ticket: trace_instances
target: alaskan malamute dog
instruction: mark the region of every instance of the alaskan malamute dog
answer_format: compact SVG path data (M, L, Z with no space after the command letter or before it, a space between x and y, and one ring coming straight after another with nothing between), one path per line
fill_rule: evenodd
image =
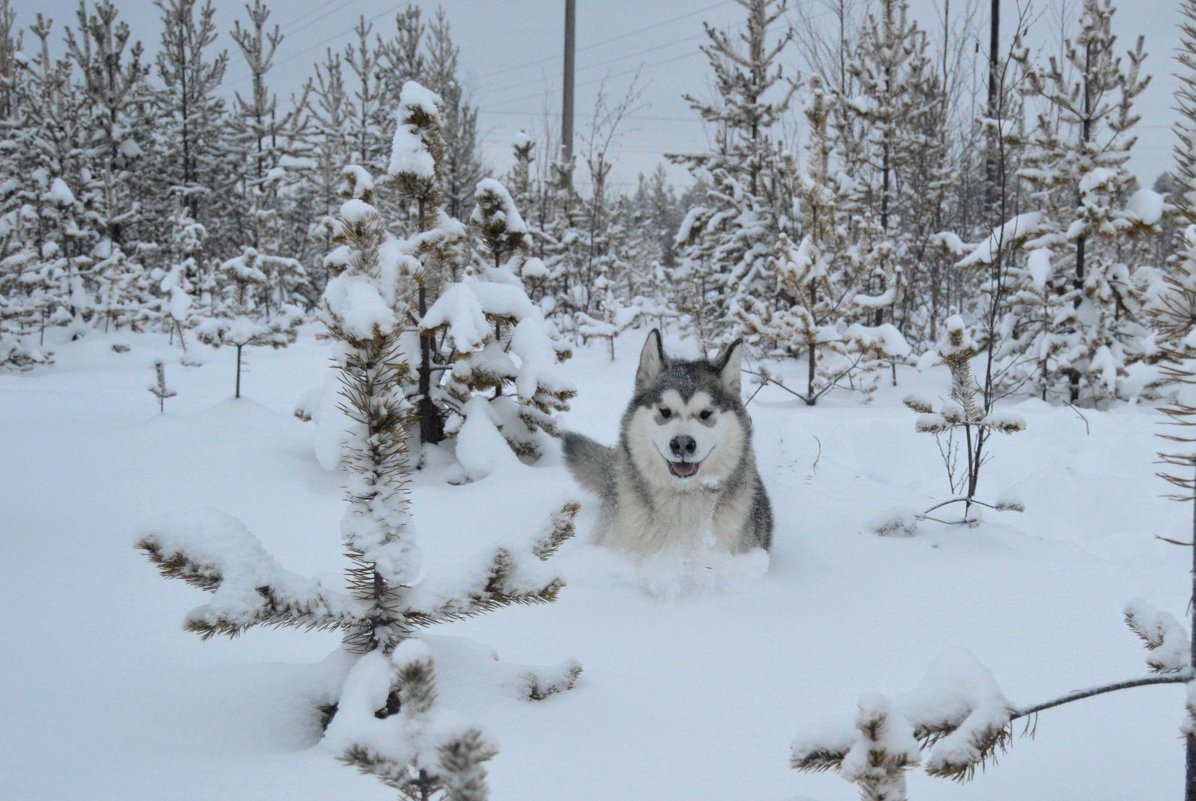
M665 356L659 331L651 331L642 351L632 398L622 419L618 445L612 449L574 432L563 435L566 463L582 486L601 495L602 507L596 542L637 556L675 547L693 547L706 541L733 554L770 546L773 522L769 500L759 476L750 442L750 420L740 397L742 341L729 345L714 362L673 360Z

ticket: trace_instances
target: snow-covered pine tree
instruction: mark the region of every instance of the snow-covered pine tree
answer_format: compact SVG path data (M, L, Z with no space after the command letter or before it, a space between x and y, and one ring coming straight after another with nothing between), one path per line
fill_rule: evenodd
M590 297L590 313L580 312L575 313L576 332L585 340L596 338L607 340L611 360L615 359L615 340L620 334L651 317L658 327L662 321L677 316L663 301L668 294L660 233L656 215L661 212L652 205L655 201L647 187L647 181L641 173L635 195L621 194L613 199L613 209L606 213L602 233L594 239L603 249L594 260L595 270ZM671 240L677 221L671 216L664 224L668 227L666 238Z
M893 310L893 321L908 339L921 345L933 343L939 332L938 327L946 301L944 287L953 260L937 246L935 235L949 226L960 177L958 160L952 158L948 139L949 125L948 89L933 67L927 65L916 69L923 79L910 89L914 104L906 123L902 138L907 154L902 175L898 177L902 232L908 243L901 275L903 286ZM919 55L922 60L929 57L928 48Z
M677 230L673 245L678 260L670 276L674 292L672 302L678 313L683 329L696 338L702 351L709 352L720 338L724 311L728 302L724 291L725 283L717 274L717 256L715 251L719 240L709 228L720 221L713 204L709 185L700 178L688 194L692 201Z
M859 324L848 325L857 288L868 277L859 275L859 260L847 236L849 222L841 180L832 179L829 169L833 146L827 129L832 104L818 74L808 79L809 95L804 107L808 132L805 163L796 182L803 238L797 246L782 232L766 273L775 285L775 295L739 298L735 311L746 340L767 355L806 360L806 388L803 393L787 388L809 405L860 369L880 364L881 360L906 355L908 347L893 325L878 329ZM870 391L876 382L865 380L860 387Z
M382 85L379 116L384 118L386 110L395 108L403 91L403 85L410 80L426 82L428 60L423 50L423 37L429 28L423 21L423 13L417 5L410 4L395 13L395 31L391 37L384 39L378 36L378 72ZM383 129L385 133L391 121L386 119Z
M674 189L668 180L664 165L659 163L652 174L638 182L634 201L636 226L632 234L632 243L642 242L641 251L628 258L633 267L645 263L651 266L651 270L641 267L636 286L628 291L629 296L641 295L658 303L665 301L668 288L667 275L677 264L674 239L682 218L681 204Z
M526 227L505 186L493 179L482 179L475 190L476 207L471 222L480 228L484 246L481 269L447 286L420 321L420 338L445 343L435 354L438 363L451 367L440 389L441 402L450 413L446 432L456 436L456 456L468 479L480 479L492 471L502 456L493 452L493 444L504 442L521 457L539 458L542 444L536 432L558 435L554 413L566 410L575 389L557 373L556 364L572 355L528 296L518 273L526 257Z
M130 45L129 24L118 20L119 10L108 0L99 0L90 13L82 0L77 11L78 29L65 29L67 54L80 80L75 87L88 124L81 167L73 191L86 210L98 235L92 254L96 262L87 282L95 294L94 308L106 325L132 323L142 305L149 303L152 290L146 268L140 261L138 227L142 208L133 191L135 169L144 152L142 139L147 129L145 113L149 91L146 79L151 66L142 59L143 49L139 41Z
M172 342L176 335L181 349L187 353L186 331L194 323L196 293L203 278L202 256L207 235L205 227L190 217L189 205L179 196L172 216L170 244L167 255L167 266L160 282L160 289L163 296L161 315L170 333Z
M905 404L921 414L915 428L935 434L952 493L956 497L937 505L908 523L910 528L937 508L962 502L965 510L959 522L970 523L974 504L999 509L1021 510L1017 499L1003 498L991 505L977 501L975 495L981 469L991 456L987 449L993 432L1013 433L1022 426L1021 419L994 411L998 400L1008 393L1001 358L1020 334L1014 322L1015 299L1029 297L1025 282L1032 272L1015 266L1025 242L1037 234L1042 214L1035 212L1015 216L1021 200L1017 175L1024 138L1021 131L1022 103L1011 78L1015 72L1012 59L993 56L989 103L978 127L985 139L983 216L1001 222L976 245L965 245L958 236L943 231L934 236L944 255L956 261L953 267L976 283L977 290L970 304L978 319L969 331L958 314L945 320L945 336L924 355L920 367L943 362L953 375L950 397L939 405L933 398L906 397ZM978 375L973 375L972 362L977 361ZM1016 52L1021 44L1015 39L1011 49ZM979 168L978 158L969 162Z
M0 370L25 370L41 364L53 363L53 354L44 349L44 331L55 302L52 273L33 246L36 236L34 229L40 221L33 206L20 203L0 216ZM14 189L12 179L6 179L5 186Z
M90 276L95 260L97 230L90 224L95 221L64 179L52 176L48 170L34 170L35 185L41 190L35 212L38 218L41 261L27 278L28 285L40 288L45 294L50 308L48 322L68 325L72 339L82 337L88 329L95 312L95 285Z
M1153 238L1153 242L1145 243L1145 256L1147 263L1155 265L1166 265L1172 257L1176 244L1182 242L1184 231L1190 223L1187 214L1181 210L1173 199L1184 191L1183 187L1172 171L1164 171L1157 176L1150 187L1154 193L1164 199L1163 213L1158 225L1160 233Z
M142 319L146 310L153 302L153 288L149 273L145 266L129 257L123 249L110 240L99 241L93 252L94 262L90 270L90 282L94 289L91 307L94 313L93 324L101 322L104 331L131 325Z
M88 157L96 173L94 186L84 189L93 196L89 203L100 217L102 235L118 248L135 244L130 228L137 223L138 200L131 196L129 181L134 162L143 154L143 148L137 137L145 130L143 113L148 93L146 79L151 66L142 60L143 48L139 41L129 46L130 31L127 23L118 20L118 9L109 0L98 0L91 15L82 0L77 12L78 30L66 28L67 52L81 79L78 88L91 125Z
M574 312L585 307L586 298L575 278L580 272L585 250L585 237L581 227L580 202L572 183L576 157L566 163L562 152L554 159L547 159L540 166L538 181L538 196L534 216L537 235L537 254L542 260L547 276L543 293L538 300L545 313L560 330L567 332L574 330ZM545 147L544 153L552 153L551 141Z
M471 204L474 187L487 173L480 160L480 144L478 136L478 110L461 84L458 74L459 48L452 41L450 25L443 9L438 8L433 19L428 25L426 46L427 54L422 72L409 74L404 78L418 80L441 97L441 122L445 148L441 174L444 190L444 210L452 218L463 219Z
M16 118L18 98L16 88L20 79L18 72L23 68L27 58L22 52L23 36L16 26L16 13L12 6L11 0L0 0L0 124L5 124Z
M240 255L222 262L215 272L214 288L210 289L212 308L195 326L196 336L202 342L216 348L228 345L234 346L236 355L235 398L241 398L241 378L243 362L243 348L251 346L285 347L295 341L297 328L303 321L303 311L292 304L279 307L267 318L259 300L269 278L261 266L262 257L255 249L246 247Z
M0 0L0 139L3 143L0 147L0 370L20 370L52 361L52 355L39 346L44 343L44 329L53 304L50 274L39 245L39 230L43 225L38 209L38 179L28 173L45 176L45 171L29 163L33 131L26 130L27 114L21 103L31 81L27 58L18 58L22 39L15 29L15 12L7 0ZM41 329L40 344L34 344L33 332Z
M231 177L218 160L223 145L225 104L218 95L228 63L228 51L210 52L217 35L214 5L208 0L154 0L162 15L162 39L156 58L157 74L163 85L157 93L156 104L160 110L155 117L155 147L160 150L157 180L183 198L188 216L201 224L211 217L211 196L231 189ZM155 209L162 218L169 214L160 202Z
M291 254L299 254L308 241L306 229L311 217L310 199L289 189L297 179L295 169L305 167L308 161L299 158L299 145L306 128L306 96L297 99L289 112L279 112L277 96L266 86L266 79L283 36L277 26L266 29L271 12L262 0L254 0L253 7L247 7L249 22L244 28L237 20L232 35L250 69L251 89L247 98L238 92L235 97L236 113L232 120L232 140L241 160L241 194L247 201L245 213L248 229L242 232L243 253L253 249L256 266L267 277L260 288L262 308L267 319L284 306L302 303L309 287L306 273L300 261ZM291 208L298 200L299 208Z
M537 226L532 215L542 208L540 204L544 195L532 170L536 142L523 130L517 133L512 142L513 154L513 163L505 184L509 189L516 208L525 210L521 216L527 228L526 242L529 255L524 261L519 271L520 276L529 295L538 305L544 297L549 271L540 255L543 251L545 235L541 227Z
M52 55L50 40L53 24L41 14L30 29L35 43L32 53L26 53L10 87L13 104L0 132L5 145L0 150L0 215L7 221L9 234L5 246L6 270L21 289L19 302L10 294L7 318L18 308L36 317L40 343L48 326L71 324L73 336L81 336L87 329L94 307L90 271L95 243L101 239L99 214L84 204L96 194L77 194L73 189L94 185L92 159L95 134L88 113L80 113L80 92L73 84L74 61ZM22 361L36 351L20 347ZM20 327L28 331L28 320Z
M372 41L373 25L367 23L362 15L353 31L355 38L344 49L343 62L348 68L346 87L351 99L350 108L352 112L346 129L352 146L353 162L373 174L382 174L385 170L389 128L391 121L388 112L397 101L398 94L387 91L392 86L396 93L402 82L410 77L396 77L394 64L389 64L385 70L381 67L384 58L392 58L395 51L387 47L376 36ZM417 40L422 33L417 10L415 18L400 13L396 18L401 41L405 30ZM416 25L414 32L404 27L406 21Z
M682 205L668 178L663 164L658 164L648 180L649 203L651 210L652 228L657 238L661 265L666 269L672 269L676 263L674 240L682 215Z
M387 173L401 205L414 206L416 229L412 245L421 268L412 274L416 286L413 310L421 321L447 285L462 272L466 239L464 228L459 221L448 217L442 209L443 193L439 171L444 151L439 114L439 97L416 82L410 80L401 91L396 126ZM433 387L439 380L440 368L432 362L436 345L433 334L420 334L415 406L419 419L420 443L435 443L444 439L444 417L433 394Z
M412 278L423 265L396 245L371 202L372 183L353 180L369 173L350 170L337 225L339 246L330 261L335 272L324 295L320 313L339 348L338 358L344 406L355 424L345 448L348 505L340 531L350 560L346 590L286 571L237 520L213 511L144 528L137 544L166 577L179 578L212 593L211 601L188 614L184 627L203 637L236 635L255 625L339 630L344 636L340 657L343 679L330 691L324 711L325 741L344 761L374 775L407 798L459 800L485 798L483 763L494 749L476 728L451 723L436 701L433 654L415 633L420 628L513 605L552 602L564 582L542 565L571 534L578 504L569 503L553 516L548 530L521 548L497 547L480 575L429 575L423 566L410 505L410 465L406 453L414 411L402 392L410 366L400 347L406 320L413 313ZM531 699L570 688L582 670L574 660L545 672L510 669L487 660L467 668L480 675L498 670L522 685Z
M1145 195L1130 196L1132 177L1126 165L1136 138L1131 130L1139 119L1132 104L1150 80L1139 75L1145 56L1142 39L1126 55L1128 65L1115 53L1116 37L1112 31L1112 0L1084 0L1078 35L1065 40L1061 56L1051 58L1045 69L1031 62L1025 47L1014 52L1025 73L1025 92L1043 102L1020 175L1033 188L1033 204L1044 212L1042 233L1026 246L1044 253L1044 323L1025 341L1025 355L1043 372L1036 377L1045 398L1063 391L1070 402L1116 396L1131 364L1149 355L1149 331L1143 318L1141 289L1127 265L1117 257L1117 243L1127 237L1153 234L1161 206ZM1052 358L1034 360L1033 355L1050 351Z
M577 223L582 236L581 247L569 276L568 295L575 315L609 317L615 312L613 287L621 283L628 265L623 261L619 238L623 230L613 213L617 201L607 185L613 165L610 153L624 119L640 95L633 80L625 95L616 102L611 102L604 85L597 92L590 126L585 138L581 154L589 181L590 191L589 198L576 194Z
M770 297L771 291L764 276L772 249L780 233L791 226L792 201L789 176L777 131L797 84L786 73L781 55L794 35L786 23L787 0L736 0L746 13L746 31L739 37L705 23L707 42L700 48L707 57L718 96L708 101L687 94L684 99L710 124L713 148L705 153L669 155L671 159L686 166L703 189L701 205L691 208L677 235L683 280L678 288L694 305L689 322L705 348L721 336L727 326L730 300L736 293Z
M501 270L505 269L508 274L518 276L529 247L529 232L511 194L501 182L493 179L486 179L476 183L474 194L474 207L469 220L479 231L486 254L492 263L486 265L486 269Z
M513 162L506 178L506 184L517 206L526 210L534 208L536 195L535 178L532 168L535 157L536 142L524 129L516 133L511 142Z
M858 46L848 57L847 69L854 80L855 96L843 97L843 130L860 133L852 148L843 152L849 159L843 167L855 182L855 213L862 218L855 235L868 270L867 283L862 289L871 300L863 308L874 326L893 319L892 309L899 299L904 286L902 272L909 266L911 242L908 229L913 224L901 202L910 198L901 194L917 144L926 142L915 135L912 126L925 103L932 102L938 90L927 86L933 79L925 32L911 19L907 0L883 0L880 10L869 14L860 30Z
M331 224L338 207L338 188L342 180L344 165L354 163L351 140L348 129L354 110L345 84L344 61L341 54L327 50L324 62L315 64L315 77L309 83L308 108L312 123L311 144L311 156L315 162L314 176L316 200L315 213L311 230L312 238L318 241L324 254L334 247L329 237L333 228ZM322 293L327 277L322 259L308 270L315 289Z
M478 186L478 223L486 227L487 254L479 276L466 276L468 242L463 224L446 214L440 165L445 151L439 111L440 97L417 83L409 82L403 87L388 174L401 203L415 208L417 229L403 246L420 264L412 276L415 285L413 306L418 322L419 355L415 365L414 401L420 419L420 443L437 443L448 434L458 434L457 454L468 478L479 478L493 469L494 452L489 445L499 438L496 429L523 455L537 455L536 430L555 431L551 412L562 409L574 390L556 376L551 366L569 352L555 338L524 290L511 256L518 253L521 264L526 229L506 189L496 181L484 180ZM510 384L516 391L511 395L503 390ZM452 426L446 431L445 423L450 414Z

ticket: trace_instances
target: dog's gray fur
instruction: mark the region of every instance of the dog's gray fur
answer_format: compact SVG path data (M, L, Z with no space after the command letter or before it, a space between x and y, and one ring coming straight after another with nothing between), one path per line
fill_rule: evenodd
M595 541L633 554L644 555L675 546L693 546L709 535L717 546L734 554L771 546L773 522L770 504L757 469L750 441L751 423L740 396L741 341L728 346L714 362L675 360L665 356L659 331L653 330L644 345L636 377L634 394L622 419L618 444L613 449L577 433L564 433L564 451L567 464L580 485L600 495L603 505Z

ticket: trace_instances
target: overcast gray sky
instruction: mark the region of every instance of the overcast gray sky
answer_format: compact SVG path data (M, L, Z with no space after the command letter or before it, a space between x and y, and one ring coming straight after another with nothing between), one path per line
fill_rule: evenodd
M707 141L702 123L681 97L686 92L709 96L709 73L698 47L704 40L702 20L724 28L742 24L743 11L734 0L667 0L577 0L576 128L580 138L586 135L597 90L604 80L608 96L623 97L637 71L642 95L611 150L615 166L612 178L617 188L633 186L637 172L650 172L666 153L702 148ZM445 9L461 54L462 78L480 108L480 126L486 161L502 173L510 163L510 141L519 128L539 135L548 120L557 128L561 98L564 0L445 0L416 3L430 16L439 5ZM1144 69L1155 77L1137 104L1143 118L1138 130L1140 138L1131 166L1147 184L1171 165L1175 50L1179 47L1179 12L1176 0L1121 0L1114 23L1121 51L1130 48L1138 34L1144 35L1149 56ZM372 0L293 0L272 3L273 17L286 37L279 50L272 82L282 96L298 88L327 48L341 49L350 39L359 14L381 29L392 27L394 11L407 4ZM1060 8L1074 22L1079 12L1079 0L1043 0L1035 5L1030 39L1034 45L1058 51ZM230 89L246 89L247 70L226 32L245 14L242 0L215 0L221 45L233 51L226 82ZM158 46L158 11L150 0L114 0L123 17L151 53ZM17 0L18 25L27 26L39 10L55 19L59 36L63 23L73 22L77 3L66 0ZM967 12L969 0L912 0L913 15L935 36L945 1L955 19ZM828 16L820 0L790 0L815 19ZM1011 35L1017 4L1002 0L1005 36ZM981 25L987 25L988 3L971 0ZM801 67L796 49L787 58L793 69ZM671 167L670 174L680 182L685 172ZM981 44L974 58L985 59L986 44Z

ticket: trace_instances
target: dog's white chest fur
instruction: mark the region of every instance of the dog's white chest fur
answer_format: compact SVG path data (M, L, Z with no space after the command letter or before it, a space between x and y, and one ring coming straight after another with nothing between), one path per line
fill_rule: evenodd
M750 511L750 495L741 491L728 493L709 481L682 492L672 488L652 488L649 502L641 493L643 488L635 488L629 478L620 477L617 491L620 502L612 508L608 508L596 531L596 542L633 555L644 555L664 551L687 552L712 548L733 553L743 550L743 529Z
M643 554L667 550L695 548L704 543L717 541L714 524L714 515L718 493L703 491L653 493L652 507L643 501L632 487L620 487L620 495L623 499L612 519L604 521L598 533L601 543L625 552ZM732 544L728 542L722 546L730 551Z

